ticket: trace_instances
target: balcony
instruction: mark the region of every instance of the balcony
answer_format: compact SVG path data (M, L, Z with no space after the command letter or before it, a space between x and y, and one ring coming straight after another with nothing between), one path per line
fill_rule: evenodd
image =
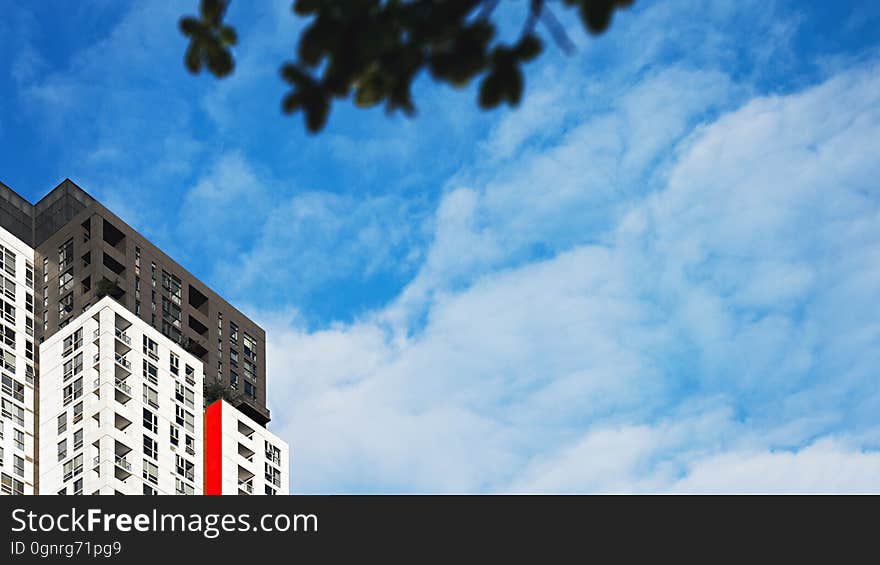
M249 462L253 462L253 458L255 451L240 443L238 445L238 454L242 457Z
M252 482L248 481L239 482L238 489L248 495L253 495L253 487Z
M100 358L100 354L95 354L93 357L93 366L98 365Z
M124 457L116 456L115 461L114 474L116 478L122 481L126 479L131 476L131 463L127 461Z
M93 340L97 340L99 338L100 334L100 328L98 328L94 330L93 335Z
M115 331L115 337L126 345L130 347L131 345L131 338L121 329L117 328Z
M124 356L117 353L115 356L116 363L120 365L127 370L131 372L131 364Z
M131 463L126 458L129 452L131 452L131 448L116 439L114 449L114 459L115 463L114 468L114 473L117 479L124 480L131 476Z
M116 400L123 404L127 403L132 397L132 393L131 388L125 381L121 380L115 380Z

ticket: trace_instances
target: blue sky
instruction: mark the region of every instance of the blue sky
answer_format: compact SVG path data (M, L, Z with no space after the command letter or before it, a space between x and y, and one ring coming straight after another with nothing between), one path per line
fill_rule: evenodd
M0 180L34 201L69 176L267 328L271 427L292 444L292 486L295 492L453 492L880 491L880 199L876 145L880 135L880 7L870 2L645 1L617 16L608 35L590 39L566 18L578 51L568 58L553 47L527 70L526 99L516 111L479 112L473 88L457 92L421 79L415 88L419 115L413 120L336 104L325 132L306 135L300 116L281 117L278 65L292 54L300 24L289 13L289 2L233 3L229 16L240 32L236 74L224 81L187 75L176 19L197 4L161 2L4 2L0 33ZM516 28L522 3L508 3L499 14L506 28Z

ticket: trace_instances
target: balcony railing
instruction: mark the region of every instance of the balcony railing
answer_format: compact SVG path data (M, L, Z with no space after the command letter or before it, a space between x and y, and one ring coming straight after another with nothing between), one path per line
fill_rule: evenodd
M248 494L253 494L253 486L251 482L247 482L243 481L239 483L239 489L242 490Z
M93 365L97 365L99 363L100 355L101 354L95 354L93 357Z
M93 467L97 467L100 463L100 455L98 455L93 458Z
M115 335L117 339L118 339L127 345L131 346L131 339L124 331L117 328L115 331Z
M122 366L126 369L130 371L131 369L131 364L123 355L117 354L116 354L115 358L116 362Z
M98 339L100 335L100 328L96 329L95 329L93 333L93 339Z
M128 472L132 471L131 470L131 463L127 461L124 457L117 456L115 462L117 466Z
M121 391L129 396L131 396L131 387L123 381L119 380L118 379L115 383L115 387Z

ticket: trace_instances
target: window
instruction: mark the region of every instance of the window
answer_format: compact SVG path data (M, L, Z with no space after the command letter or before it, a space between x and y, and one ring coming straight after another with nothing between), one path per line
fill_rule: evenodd
M26 269L25 274L26 284L28 288L33 289L34 287L34 266L30 261L26 261Z
M143 389L143 399L144 403L149 405L155 408L158 408L158 392L154 389L144 384Z
M0 267L13 277L15 276L15 255L11 251L4 247L5 246L0 245Z
M143 427L153 433L157 433L158 427L158 423L157 416L147 409L148 408L143 408Z
M65 439L60 441L57 445L57 458L59 462L67 457L67 440Z
M34 361L34 343L30 340L26 340L25 345L25 350L26 358L30 361Z
M144 479L154 484L158 484L158 469L157 465L150 461L145 459L143 462L143 471L142 475Z
M15 373L16 363L15 364L16 359L15 355L5 350L0 353L0 361L2 361L2 367L11 373Z
M149 496L153 496L157 495L157 490L154 488L145 483L143 485L143 495Z
M83 393L83 378L81 377L64 387L63 392L63 401L65 407L75 400L81 397Z
M189 435L185 435L185 450L187 454L191 455L195 455L195 438Z
M73 358L64 363L63 368L64 371L63 378L65 382L70 378L82 372L83 354L80 353Z
M256 365L249 360L245 358L243 366L243 373L246 379L252 381L256 381Z
M179 320L175 323L163 318L161 332L167 337L176 343L182 343L183 337L181 330L179 328L180 325Z
M24 409L18 406L11 401L2 398L2 410L0 413L3 417L15 419L14 420L16 424L22 426L24 425Z
M245 396L255 400L257 399L257 387L246 380L244 383L244 388Z
M31 337L34 337L35 333L35 326L34 319L30 316L26 316L26 324L25 326L26 330L26 334Z
M82 472L82 464L83 456L80 454L63 464L63 470L64 474L63 479L65 481L77 476Z
M65 296L59 300L58 309L59 313L59 317L63 317L72 312L74 308L73 292Z
M176 423L183 426L187 431L192 432L194 431L194 418L192 414L188 412L180 405L176 405Z
M24 483L17 479L15 479L11 476L4 473L0 476L0 489L4 493L12 495L24 495Z
M83 444L83 430L82 428L74 432L73 441L73 451L76 451L82 448Z
M75 424L82 420L83 414L83 402L80 402L73 406L72 424ZM81 386L80 388L80 395L81 393Z
M176 470L177 474L184 477L190 481L194 481L194 463L193 463L177 454L176 459Z
M179 495L194 495L194 488L190 485L183 482L180 478L176 478L176 493Z
M237 390L238 388L238 374L234 371L230 371L230 386L233 390Z
M3 319L8 323L14 325L16 320L15 313L15 307L12 305L5 302L3 304Z
M157 442L148 436L144 435L143 438L143 451L146 456L153 459L157 459L158 446Z
M24 402L24 385L14 379L10 375L3 374L0 380L2 383L2 392L10 396L18 402Z
M155 360L158 361L158 344L154 341L145 335L143 337L143 353Z
M58 416L57 421L57 434L60 435L66 431L67 427L67 413L65 412Z
M83 336L83 329L79 328L63 340L63 356L69 355L72 352L82 346Z
M179 358L175 353L170 353L170 373L176 376L179 375Z
M277 494L276 490L269 486L270 485L265 485L265 490L264 488L265 495L275 495Z
M20 477L24 477L24 459L18 455L14 455L13 458L14 473Z
M159 384L158 383L158 368L150 362L143 360L143 376L146 380L155 385Z
M15 301L16 294L15 281L4 276L0 276L0 286L4 295L10 300Z
M236 350L232 349L230 351L230 363L231 367L236 367L238 366L239 358L238 353Z
M185 365L185 378L187 383L191 385L195 385L194 368L188 365Z
M179 306L181 303L181 282L179 278L162 270L162 287L166 294L171 300L175 304Z
M59 258L58 267L59 271L62 271L72 264L74 258L73 255L73 239L71 238L64 242L59 248Z
M23 431L18 429L14 429L14 442L17 449L24 452L25 448L24 439L25 435Z
M237 345L238 339L238 327L235 323L230 321L229 326L230 342Z
M280 487L280 471L272 466L268 463L264 463L265 471L265 481L276 486L276 487Z
M175 400L182 403L187 407L193 410L194 406L194 392L186 387L180 382L175 382L176 391L175 396Z
M170 443L175 446L179 446L179 429L172 425L170 428Z
M33 294L27 292L26 297L26 311L33 314L35 310L35 303Z
M73 273L73 268L71 267L65 271L60 275L58 280L59 286L59 294L65 293L72 289L73 284L74 280Z
M15 340L16 342L15 332L13 329L2 324L0 324L0 339L5 345L9 347L13 350L15 349Z
M257 354L256 340L246 333L243 333L243 350L244 356L256 360Z
M84 479L80 478L73 482L73 491L72 495L76 496L78 495L82 495L83 489L83 480Z
M17 425L24 426L24 408L17 405L7 399L3 398L0 402L1 409L0 410L0 414L4 417L13 419Z

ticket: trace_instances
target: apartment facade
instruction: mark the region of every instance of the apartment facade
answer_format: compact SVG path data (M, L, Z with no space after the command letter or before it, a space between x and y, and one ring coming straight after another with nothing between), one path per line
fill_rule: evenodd
M289 455L286 443L230 404L223 400L218 400L206 408L205 417L205 495L289 495Z
M70 180L65 180L34 205L0 182L0 225L7 226L12 234L33 248L37 279L35 288L37 338L48 338L103 296L110 296L202 361L207 382L217 383L233 391L236 407L264 426L270 419L266 399L265 331L152 243Z
M203 404L203 369L200 361L109 297L105 297L40 345L40 491L47 494L202 494Z
M205 494L208 475L221 477L218 494L288 494L288 445L265 429L270 415L266 407L265 334L263 330L68 179L33 205L0 182L0 295L4 315L0 316L0 403L0 456L1 494ZM219 385L231 402L218 403L218 435L207 434L204 398L208 384ZM221 449L235 437L235 445L224 449L227 456L244 445L239 458L220 459L220 467L205 464L205 443L210 436ZM239 437L241 430L250 430L250 435Z
M33 249L5 229L0 228L0 298L3 307L0 317L0 405L0 494L34 494L36 490L36 379L35 350Z

